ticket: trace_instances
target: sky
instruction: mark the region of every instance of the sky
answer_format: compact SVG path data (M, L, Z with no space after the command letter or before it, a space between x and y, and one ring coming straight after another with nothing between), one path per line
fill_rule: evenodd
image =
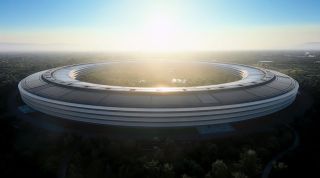
M311 42L320 42L320 0L314 0L206 0L91 0L0 0L0 50L12 49L53 50L113 51L170 51L215 50L244 50L277 49L287 49Z

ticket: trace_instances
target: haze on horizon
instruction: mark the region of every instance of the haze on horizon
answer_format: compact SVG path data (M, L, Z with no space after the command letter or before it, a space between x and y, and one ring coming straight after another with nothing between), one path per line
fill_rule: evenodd
M63 51L67 50L86 51L185 51L220 50L250 50L293 49L302 44L313 42L320 42L320 16L319 11L320 1L310 0L283 0L279 1L273 0L265 1L245 0L241 1L235 0L158 0L154 1L140 0L133 1L128 0L118 1L114 0L104 1L80 0L31 0L27 1L21 0L2 0L0 8L0 51L12 50L16 51L23 50L48 50Z

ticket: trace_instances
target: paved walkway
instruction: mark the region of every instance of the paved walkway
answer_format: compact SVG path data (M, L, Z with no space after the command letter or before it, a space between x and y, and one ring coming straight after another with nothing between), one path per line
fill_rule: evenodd
M262 174L261 178L268 178L270 174L274 164L278 162L281 159L287 154L298 147L300 143L300 138L298 133L294 128L289 125L286 125L286 127L290 129L293 135L294 139L293 143L285 150L276 155L268 162L263 171Z
M291 126L285 123L285 121L279 121L282 122L289 129L291 130L294 139L291 145L285 150L274 156L267 164L264 169L262 173L261 178L268 178L272 170L273 166L273 164L277 162L281 159L287 154L298 147L300 143L300 138L298 132ZM299 101L298 105L296 105L296 108L292 108L295 110L292 112L286 112L285 115L281 115L281 117L287 118L302 117L307 110L308 109L313 105L313 100L311 96L307 93L303 92L299 92L299 96L297 97Z

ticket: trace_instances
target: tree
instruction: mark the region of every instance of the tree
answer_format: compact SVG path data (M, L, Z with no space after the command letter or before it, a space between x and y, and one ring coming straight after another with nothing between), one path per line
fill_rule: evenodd
M239 172L236 172L232 173L233 178L247 178L249 177L244 174L245 173Z
M261 168L260 160L259 159L255 151L251 149L248 150L240 154L240 159L238 165L239 168L244 174L250 176L248 177L252 177L258 174Z
M223 160L216 160L213 164L212 162L212 167L210 172L206 175L206 177L219 178L227 178L231 177L230 171L229 170L227 166L224 162Z

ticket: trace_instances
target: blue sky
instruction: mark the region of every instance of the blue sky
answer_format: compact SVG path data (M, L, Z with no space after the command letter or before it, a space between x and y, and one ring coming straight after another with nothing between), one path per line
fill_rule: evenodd
M113 41L125 41L119 36L135 36L139 33L149 33L146 31L148 24L154 25L149 21L155 21L160 19L160 25L165 24L164 34L160 31L150 34L158 35L165 37L175 38L176 45L182 44L182 42L176 42L184 36L192 36L192 40L198 41L201 47L210 49L219 46L209 41L205 41L201 38L211 37L215 40L221 40L220 45L223 48L228 45L223 43L228 41L227 36L236 36L243 33L243 31L250 31L244 34L250 39L250 34L254 34L252 38L256 38L259 34L280 35L289 29L289 34L306 36L306 39L297 39L291 43L307 42L313 38L316 41L320 39L316 38L320 25L320 1L316 0L240 0L181 0L173 1L121 0L114 1L74 0L0 0L0 42L43 43L70 43L76 45L80 45L87 42L92 43L92 46L104 44L102 37L108 42L111 37ZM129 42L115 45L109 42L105 46L116 46L126 48L130 47ZM149 46L150 43L154 44L157 39L153 39L153 41L141 40L147 44L141 45L141 49L145 46ZM88 38L82 41L80 36L87 36L94 33L93 38ZM237 48L244 46L250 47L250 44L245 45L239 42ZM273 47L269 44L261 44L262 48ZM52 36L43 41L41 35ZM167 44L164 41L161 45L155 44L154 48ZM191 46L183 46L187 49L192 48ZM284 40L288 40L291 36L287 36ZM101 40L97 43L93 44L97 39ZM208 36L201 36L204 32ZM175 34L179 32L180 38ZM219 38L223 35L227 38ZM256 40L255 45L260 40ZM311 35L305 35L309 32ZM70 39L66 37L71 35Z

